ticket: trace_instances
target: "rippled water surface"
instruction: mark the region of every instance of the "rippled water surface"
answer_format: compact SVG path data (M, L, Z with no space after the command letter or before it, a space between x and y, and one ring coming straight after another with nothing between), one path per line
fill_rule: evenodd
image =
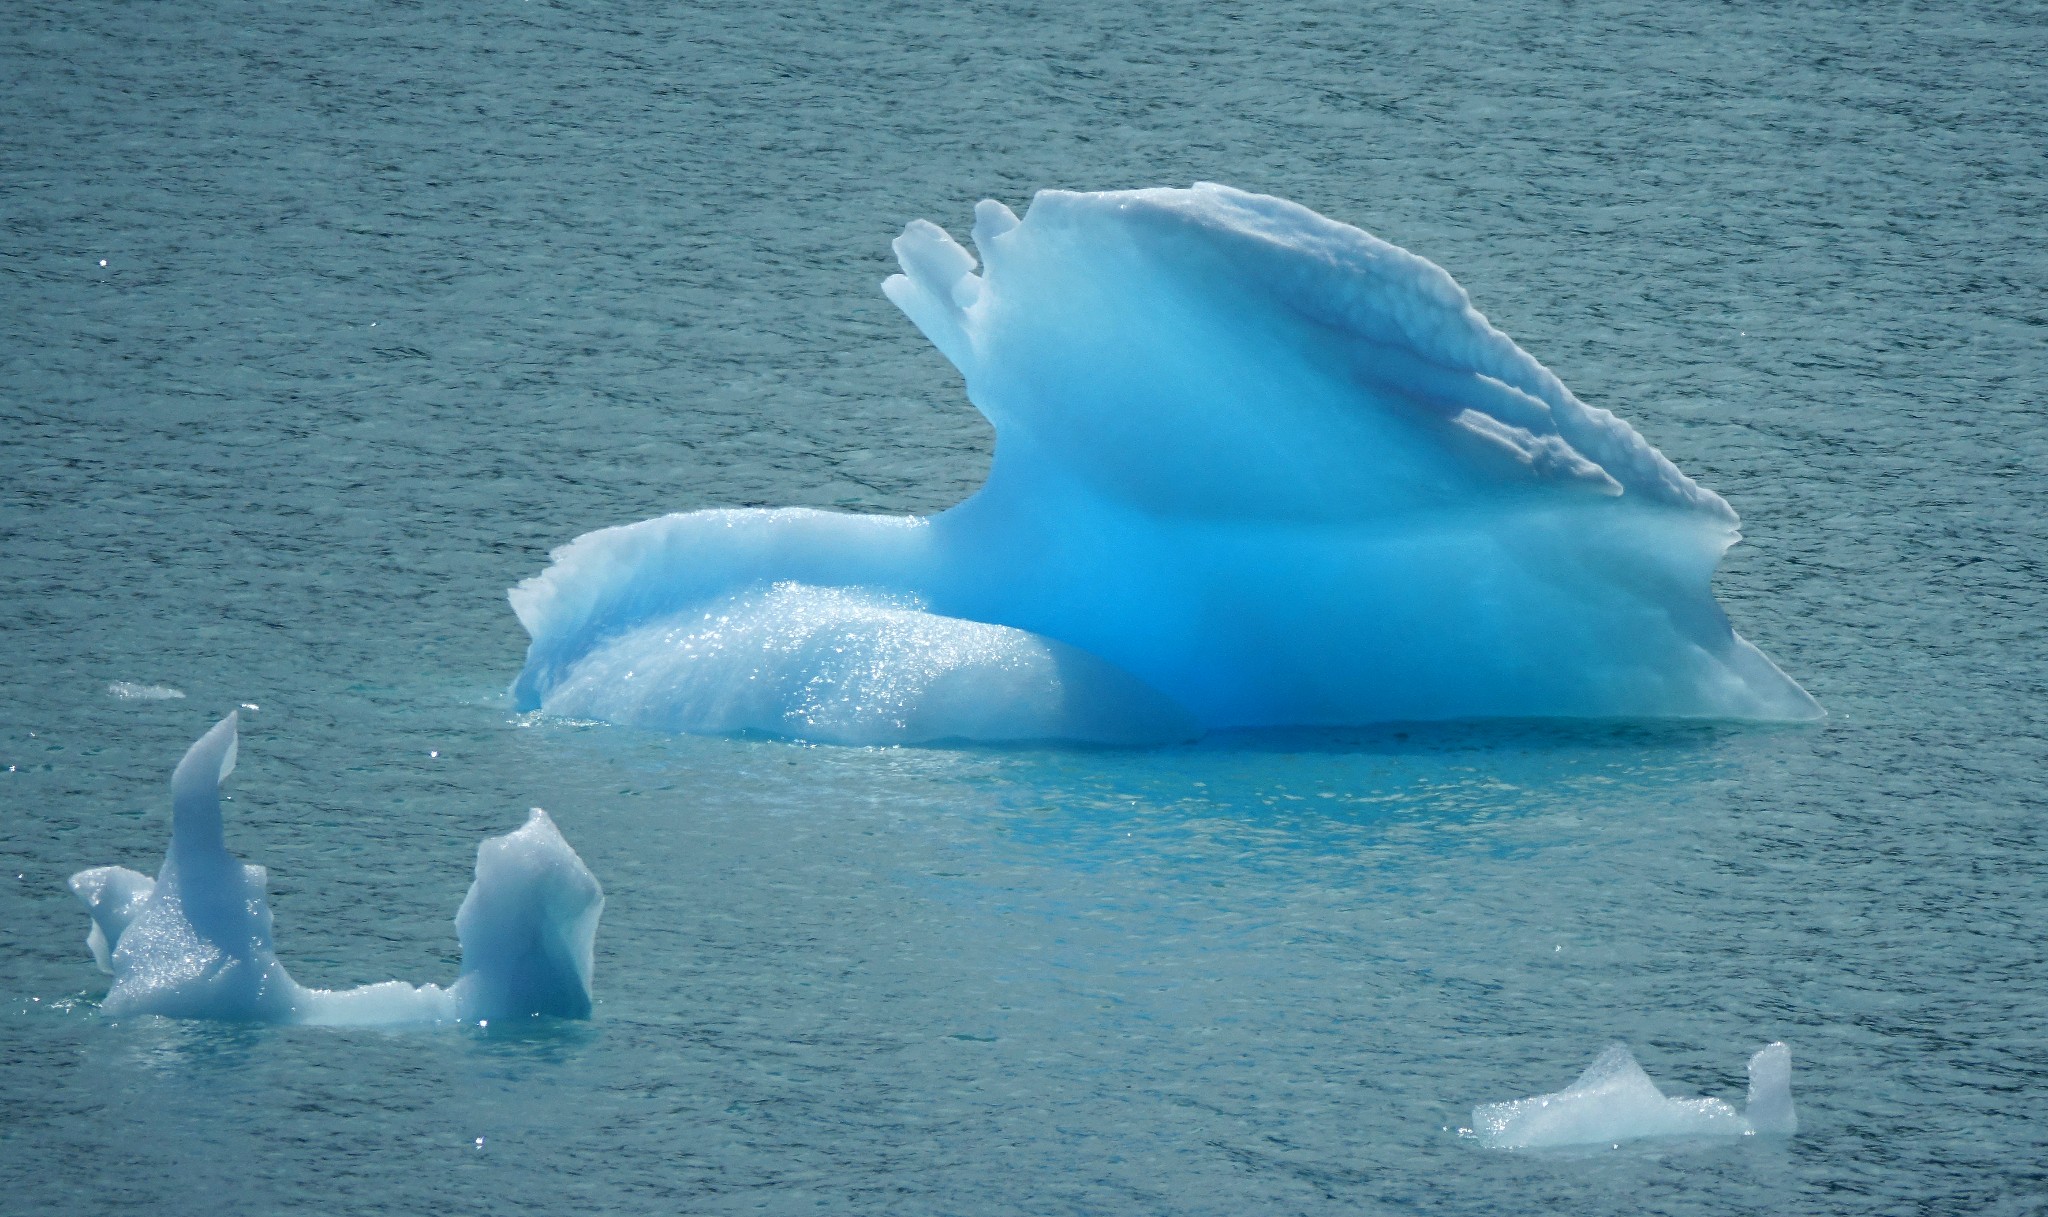
M2048 1210L2047 660L2048 296L2048 17L2038 5L1726 5L1662 14L1601 4L722 4L13 2L0 7L0 864L0 1210L144 1213L2040 1213ZM945 507L979 483L990 439L949 370L875 290L900 225L922 215L962 228L975 199L1204 179L1287 195L1431 257L1589 402L1614 408L1746 518L1717 586L1737 623L1832 710L1814 729L1508 724L1223 737L1168 751L828 749L515 722L502 695L525 643L501 593L579 532L680 508L796 504L898 512ZM105 1020L66 875L85 864L156 865L171 765L207 723L248 702L229 838L271 871L281 953L308 984L448 978L474 843L546 805L608 887L593 1021L528 1031L372 1033ZM1747 1052L1773 1037L1793 1044L1804 1128L1796 1139L1563 1154L1490 1153L1455 1135L1475 1103L1559 1088L1614 1037L1671 1089L1738 1096Z

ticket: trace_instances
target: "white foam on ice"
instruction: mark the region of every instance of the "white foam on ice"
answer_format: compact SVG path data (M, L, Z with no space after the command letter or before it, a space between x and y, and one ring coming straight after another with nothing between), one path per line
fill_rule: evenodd
M1286 201L1204 183L1188 190L1039 194L1024 221L993 201L977 208L974 236L981 263L934 224L914 222L894 244L902 270L883 289L956 367L998 436L990 478L974 497L937 517L901 519L792 510L694 512L584 535L510 595L532 642L514 693L520 707L689 730L802 728L820 689L881 668L946 667L923 651L955 645L959 623L983 623L1092 657L1087 685L1048 699L1066 705L1146 686L1208 728L1502 716L1620 716L1802 719L1821 713L1806 693L1731 629L1708 584L1736 533L1736 515L1609 412L1588 406L1479 314L1448 274L1420 257ZM667 655L697 637L676 624L727 602L767 605L790 586L840 592L779 596L805 611L839 593L939 620L861 633L830 653L765 645L755 681L769 690L736 719L702 713L748 666L738 649L714 665ZM1015 682L961 678L933 706L920 733L968 739L1014 728ZM896 702L835 718L830 736L847 743L903 739ZM1082 719L1026 712L1038 727L1079 734ZM658 668L669 676L658 696L625 680Z
M265 868L240 863L225 846L219 787L234 769L238 742L238 716L231 713L190 748L173 774L173 837L156 879L116 866L80 871L69 882L93 917L88 943L99 965L115 977L102 1007L111 1016L154 1014L176 1017L343 1026L371 1026L590 1014L593 942L604 899L600 886L544 812L536 807L520 830L481 843L474 882L455 919L464 957L460 976L450 988L393 981L346 990L320 990L298 984L275 956Z
M1647 1075L1623 1043L1608 1047L1571 1086L1561 1091L1514 1101L1479 1105L1473 1110L1471 1134L1489 1147L1515 1149L1615 1143L1644 1138L1696 1138L1764 1134L1789 1136L1798 1129L1791 1092L1789 1048L1776 1042L1755 1053L1749 1064L1750 1086L1745 1112L1720 1099L1667 1097Z

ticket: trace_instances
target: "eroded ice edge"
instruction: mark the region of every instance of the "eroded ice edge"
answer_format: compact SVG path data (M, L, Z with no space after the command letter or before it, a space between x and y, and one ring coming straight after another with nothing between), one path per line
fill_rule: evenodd
M1798 1130L1792 1094L1790 1052L1784 1043L1773 1043L1754 1054L1749 1063L1749 1089L1743 1112L1721 1099L1667 1097L1646 1074L1623 1043L1609 1046L1571 1086L1561 1091L1509 1102L1478 1105L1473 1112L1470 1134L1488 1147L1514 1149L1610 1144L1645 1138L1693 1138L1758 1135L1790 1136Z
M1057 738L1128 744L1187 738L1206 729L1505 716L1815 718L1816 702L1730 627L1708 584L1737 533L1737 515L1608 411L1589 407L1481 315L1443 269L1368 234L1282 200L1203 183L1190 189L1038 194L1023 222L995 201L978 206L972 235L982 263L935 225L915 221L893 245L902 269L883 290L957 368L997 435L990 477L971 499L934 517L888 518L797 509L698 511L588 534L555 552L550 567L509 594L532 642L513 692L519 708L689 732L756 732L848 743Z
M155 878L116 865L80 871L69 884L88 907L93 923L88 943L99 966L114 977L102 1011L115 1016L150 1014L202 1019L351 1026L490 1021L539 1016L578 1018L590 1015L594 941L604 901L601 887L543 810L534 808L523 828L480 844L474 881L455 918L463 959L459 978L446 988L393 981L346 990L311 989L296 982L275 955L264 867L240 863L225 846L219 787L236 765L238 717L231 713L192 746L173 773L173 838Z

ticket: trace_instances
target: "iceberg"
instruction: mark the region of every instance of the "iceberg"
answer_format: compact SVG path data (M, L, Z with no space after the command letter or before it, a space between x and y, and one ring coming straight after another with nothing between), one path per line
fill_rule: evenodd
M455 918L463 959L459 978L447 988L394 981L337 991L305 987L293 979L275 954L265 868L237 861L225 845L219 786L235 769L239 716L231 713L193 744L173 773L172 841L155 878L116 865L80 871L68 883L92 916L88 943L99 966L115 978L101 1008L113 1016L153 1014L184 1018L339 1026L380 1026L549 1016L582 1019L590 1014L595 933L604 902L601 887L543 810L535 808L522 828L480 844L475 879Z
M1666 1097L1621 1042L1609 1046L1571 1086L1561 1091L1514 1101L1479 1105L1473 1110L1471 1134L1493 1148L1539 1148L1612 1143L1643 1138L1697 1138L1764 1134L1789 1137L1798 1130L1791 1090L1789 1048L1778 1041L1757 1052L1750 1060L1748 1100L1743 1113L1721 1099Z
M1736 514L1608 411L1588 406L1480 314L1449 274L1421 257L1292 203L1208 183L1188 189L1039 193L1024 220L996 201L978 205L972 235L979 259L930 222L914 221L893 244L901 269L882 288L953 365L997 435L991 470L977 494L938 515L902 518L796 509L685 512L580 536L509 595L531 642L512 698L524 710L691 732L753 732L850 744L1039 738L1118 743L1169 741L1210 729L1497 717L1677 717L1797 721L1822 713L1811 697L1733 629L1710 592L1713 570L1738 536Z

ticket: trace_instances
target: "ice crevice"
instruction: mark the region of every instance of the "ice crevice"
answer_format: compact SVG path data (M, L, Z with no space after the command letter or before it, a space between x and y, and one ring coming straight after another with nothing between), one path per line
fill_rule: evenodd
M275 954L265 868L240 862L226 848L219 786L235 769L239 716L231 713L192 745L173 774L172 840L155 878L120 866L97 867L72 875L69 888L87 905L92 921L88 944L98 965L114 978L101 1009L110 1016L157 1015L197 1019L351 1026L493 1021L546 1016L581 1018L590 1015L595 936L604 901L602 888L544 811L534 807L523 827L479 845L475 878L454 919L463 954L460 976L447 988L392 981L345 990L312 989L295 981Z
M1204 183L1189 189L1039 193L1022 220L997 201L976 207L972 253L934 223L913 221L893 244L901 269L882 289L956 369L997 435L988 481L967 501L930 517L891 518L795 509L687 512L579 537L509 595L531 645L512 693L519 708L689 732L746 731L849 744L1056 738L1118 744L1172 741L1213 729L1487 717L1675 717L1795 721L1820 716L1815 701L1732 628L1710 591L1714 567L1738 537L1736 514L1609 411L1589 406L1479 313L1449 274L1418 255L1283 200Z

